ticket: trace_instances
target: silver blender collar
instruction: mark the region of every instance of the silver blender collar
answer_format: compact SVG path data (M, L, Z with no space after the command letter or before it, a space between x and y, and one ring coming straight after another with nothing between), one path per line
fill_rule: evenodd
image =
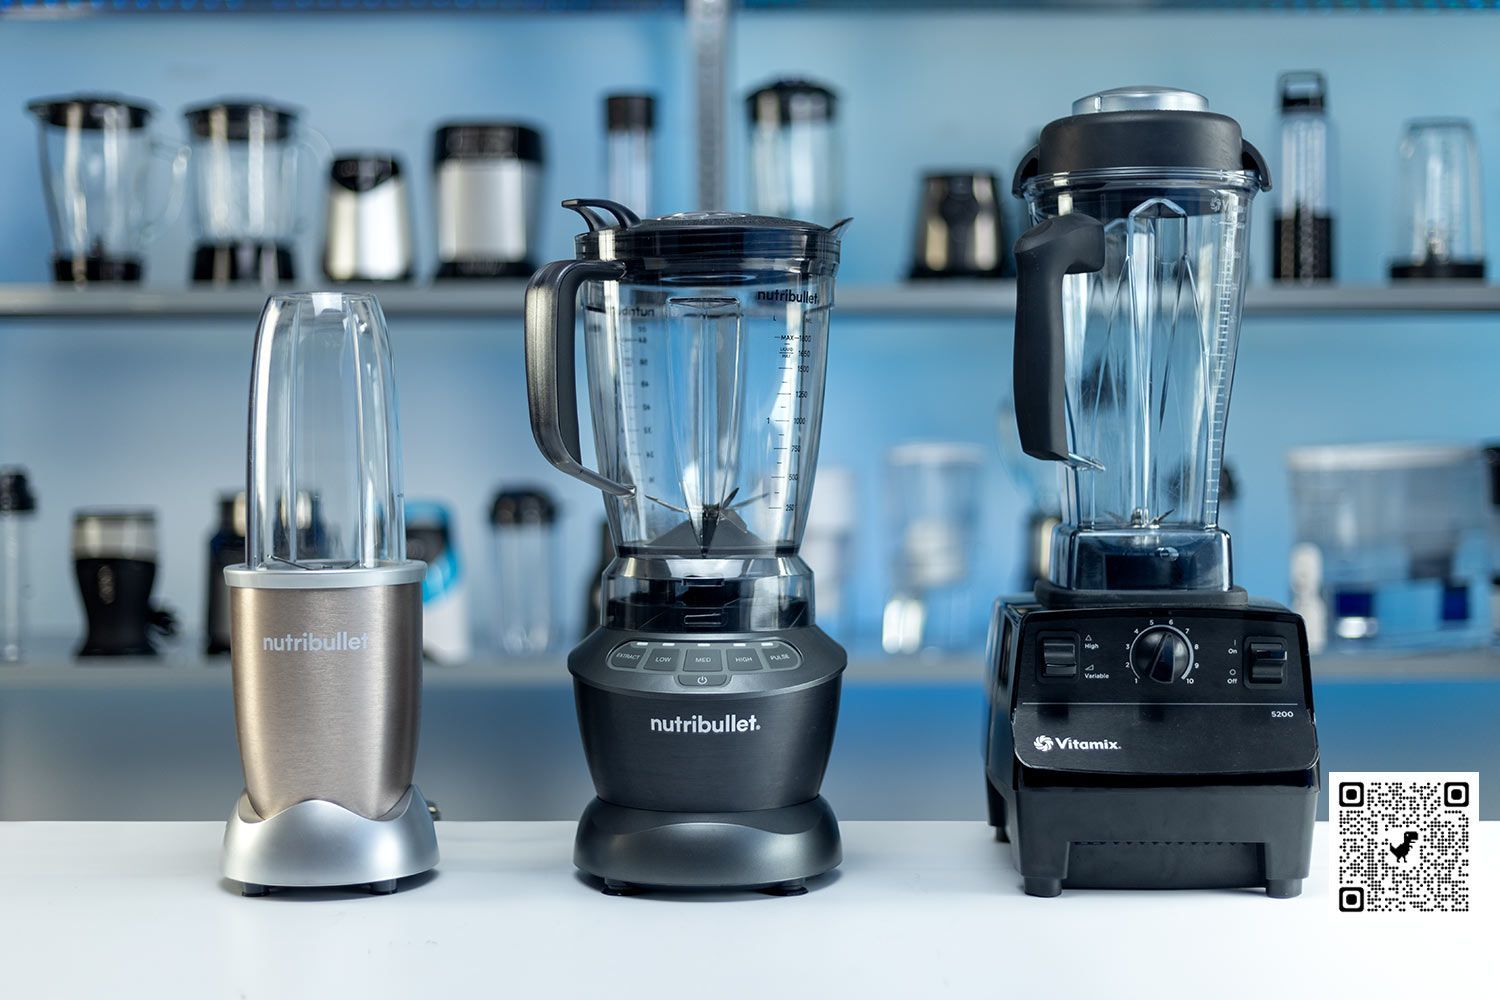
M1072 114L1077 115L1106 112L1137 111L1177 111L1208 112L1209 106L1207 98L1197 93L1173 88L1141 85L1109 89L1076 100L1072 106Z

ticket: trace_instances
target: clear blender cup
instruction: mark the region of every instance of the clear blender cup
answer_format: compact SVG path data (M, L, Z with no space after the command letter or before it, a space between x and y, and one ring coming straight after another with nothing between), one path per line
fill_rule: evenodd
M1173 89L1139 87L1102 92L1075 102L1072 116L1051 123L1018 168L1013 191L1025 199L1034 225L1016 244L1020 299L1015 350L1016 412L1022 444L1028 455L1065 463L1062 521L1054 535L1049 586L1087 591L1231 590L1229 539L1217 522L1222 451L1239 331L1251 199L1270 184L1264 161L1231 118L1211 113L1203 96Z
M603 490L618 556L605 583L606 625L620 628L666 627L776 629L811 619L809 573L796 554L807 516L820 430L829 321L841 228L732 213L687 213L643 221L615 202L573 200L563 203L583 215L590 231L576 238L580 259L547 264L533 281L526 325L532 426L542 452L559 468ZM580 456L574 388L572 333L575 295L582 303L598 471L584 467ZM600 218L596 208L616 215L614 225Z

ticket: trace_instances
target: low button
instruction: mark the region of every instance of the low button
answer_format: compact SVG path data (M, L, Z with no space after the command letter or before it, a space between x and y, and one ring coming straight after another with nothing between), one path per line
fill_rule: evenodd
M723 673L714 674L710 673L682 673L677 675L677 683L682 686L690 688L708 688L725 686L728 682L729 676Z
M724 652L720 649L710 649L690 648L685 653L683 670L689 673L700 673L721 672L725 670L724 659Z
M801 658L799 653L789 644L782 642L771 642L761 644L759 651L768 669L773 670L787 670L794 669L801 665Z
M754 649L736 647L726 651L726 658L729 670L733 672L752 671L762 670L764 666Z
M643 646L628 645L619 647L612 652L608 661L609 666L618 669L634 670L640 667L647 653L647 648Z
M647 656L643 667L650 671L673 672L677 670L682 661L682 650L678 648L670 648L658 647L651 650Z

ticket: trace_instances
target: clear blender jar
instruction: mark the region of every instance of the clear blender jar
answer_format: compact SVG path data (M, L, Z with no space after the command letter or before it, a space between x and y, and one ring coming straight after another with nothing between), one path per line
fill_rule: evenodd
M796 553L806 520L820 430L828 329L841 228L733 213L687 213L645 220L613 202L575 200L563 203L583 216L590 230L576 239L581 259L549 264L532 283L546 295L547 322L527 328L533 429L542 452L559 468L603 490L618 555L605 582L606 625L625 628L665 625L712 629L789 627L811 616L810 574ZM571 341L575 295L582 302L597 471L584 467L579 450ZM613 225L600 217L596 208L615 215Z
M1085 591L1232 590L1229 538L1218 526L1220 468L1239 331L1251 199L1270 184L1265 162L1231 118L1211 113L1200 94L1139 86L1103 92L1075 102L1072 116L1050 123L1018 169L1013 191L1025 199L1034 227L1016 243L1020 303L1015 346L1016 415L1023 449L1032 456L1064 463L1062 522L1054 533L1049 587Z

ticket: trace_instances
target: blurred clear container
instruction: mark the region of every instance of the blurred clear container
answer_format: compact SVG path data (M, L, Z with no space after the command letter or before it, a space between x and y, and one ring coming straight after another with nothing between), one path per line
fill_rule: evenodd
M1402 188L1397 255L1391 266L1392 279L1483 279L1485 272L1483 225L1482 177L1477 144L1471 122L1460 118L1433 118L1408 121L1399 146L1399 168Z
M13 662L22 659L27 627L26 607L32 526L35 516L36 503L24 468L12 466L0 468L0 661Z
M982 455L980 447L959 443L913 443L890 449L886 458L893 550L890 594L883 613L882 646L890 654L909 654L925 650L944 651L976 648L983 639L983 624L974 593L970 557L977 545Z
M853 470L840 466L824 466L817 471L800 553L813 571L817 622L836 639L846 645L852 640L856 625L853 596L855 540L859 516L858 494Z
M1314 597L1321 605L1312 617L1326 619L1326 637L1310 636L1315 646L1322 637L1333 650L1480 646L1490 641L1489 471L1478 447L1412 443L1304 447L1288 454L1296 539L1291 561L1293 584L1300 603Z
M1279 75L1281 169L1275 175L1276 208L1274 215L1272 280L1306 283L1333 279L1333 221L1330 186L1332 142L1330 122L1327 112L1327 84L1323 73L1315 71L1293 71Z
M751 210L755 214L800 220L830 226L841 217L841 152L836 124L837 94L826 86L802 79L785 79L772 82L748 95Z
M528 488L500 490L492 501L491 521L498 581L497 637L502 650L509 655L533 655L549 651L560 638L558 623L556 518L557 508L549 493Z
M652 194L653 174L655 99L653 95L636 93L609 94L605 100L606 136L606 163L609 199L624 204L642 218L655 214Z

